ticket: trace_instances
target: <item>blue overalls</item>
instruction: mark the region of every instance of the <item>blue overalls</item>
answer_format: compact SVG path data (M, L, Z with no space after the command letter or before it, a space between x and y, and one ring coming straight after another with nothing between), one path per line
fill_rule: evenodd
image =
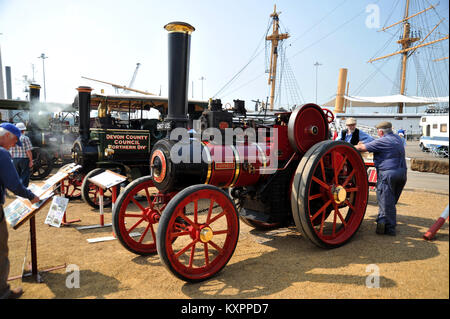
M387 231L395 231L396 221L396 205L407 180L407 170L404 145L401 137L392 133L390 133L382 137L366 144L367 151L374 153L374 163L377 170L377 198L379 206L379 210L377 219L377 223L384 223Z

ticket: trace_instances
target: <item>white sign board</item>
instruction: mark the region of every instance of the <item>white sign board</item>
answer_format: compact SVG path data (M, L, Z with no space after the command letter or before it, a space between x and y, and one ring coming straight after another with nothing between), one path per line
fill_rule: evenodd
M69 198L67 198L59 196L54 196L49 210L48 214L44 223L55 227L60 227L62 220L68 204L69 200Z

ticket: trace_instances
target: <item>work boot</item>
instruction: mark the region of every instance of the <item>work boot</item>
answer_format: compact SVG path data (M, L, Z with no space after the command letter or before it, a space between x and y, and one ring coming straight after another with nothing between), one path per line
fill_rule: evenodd
M23 289L20 287L16 287L18 288L12 289L10 290L10 294L8 298L9 299L18 299L23 293Z
M377 223L376 232L376 234L382 235L385 234L385 223Z
M385 228L385 232L383 232L387 235L394 236L396 236L396 231L395 227L391 226L386 226Z

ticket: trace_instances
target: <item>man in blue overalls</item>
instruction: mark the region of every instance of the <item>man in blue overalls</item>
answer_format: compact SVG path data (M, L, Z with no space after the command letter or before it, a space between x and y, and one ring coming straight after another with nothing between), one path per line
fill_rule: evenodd
M376 126L379 138L371 142L365 144L361 143L354 147L359 151L363 151L373 152L374 156L374 164L377 170L377 198L379 205L379 212L378 212L376 233L396 236L396 205L406 183L407 177L407 168L406 164L404 143L400 136L392 132L392 123L383 121Z

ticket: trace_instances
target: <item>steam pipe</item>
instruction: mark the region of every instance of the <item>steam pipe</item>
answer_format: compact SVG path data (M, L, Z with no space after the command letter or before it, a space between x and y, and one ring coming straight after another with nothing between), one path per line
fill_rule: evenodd
M88 143L90 135L90 106L91 94L92 88L84 86L77 87L78 94L78 98L79 122L79 132L81 140L84 144Z
M189 24L182 22L171 22L163 27L169 32L168 39L168 49L169 53L168 62L169 75L168 92L168 113L167 120L175 123L174 127L186 127L188 120L188 103L187 99L188 89L189 67L190 51L190 35L196 29Z

